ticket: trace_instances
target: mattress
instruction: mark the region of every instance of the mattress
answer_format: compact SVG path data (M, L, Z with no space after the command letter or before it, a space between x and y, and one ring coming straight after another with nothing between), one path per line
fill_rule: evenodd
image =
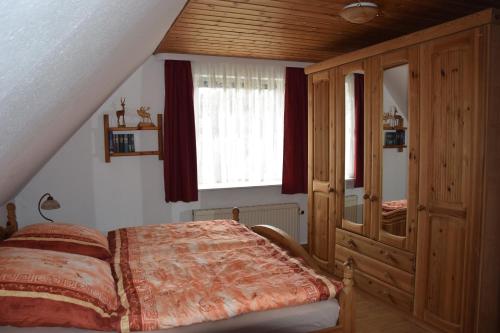
M324 301L308 304L278 309L244 314L230 319L204 323L158 331L149 331L160 333L227 333L231 332L246 333L254 332L265 333L305 333L336 326L339 314L339 306L336 298ZM7 327L0 327L0 332L5 333L93 333L98 331L83 330L72 328L51 328L47 327L33 328L34 327L25 328Z

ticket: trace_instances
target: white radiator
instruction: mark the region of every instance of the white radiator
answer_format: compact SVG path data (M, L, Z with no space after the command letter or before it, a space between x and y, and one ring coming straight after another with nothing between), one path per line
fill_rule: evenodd
M357 213L358 210L357 197L356 195L346 195L344 199L344 218L350 221L357 222L358 218Z
M300 241L299 236L299 227L301 210L297 204L293 203L289 204L260 205L254 206L238 207L240 211L240 220L239 222L249 227L260 224L272 225L281 229L287 233L298 242ZM193 220L198 221L203 220L226 219L232 219L232 208L215 208L213 209L209 209L193 210Z

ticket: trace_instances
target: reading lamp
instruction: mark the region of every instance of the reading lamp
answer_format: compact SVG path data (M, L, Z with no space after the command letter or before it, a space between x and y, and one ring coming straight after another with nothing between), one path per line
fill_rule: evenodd
M41 216L46 220L51 221L49 222L54 222L53 220L48 218L42 213L41 209L46 210L50 210L59 209L60 205L58 201L53 198L50 193L45 193L40 199L38 205L38 210ZM48 198L44 201L43 201L46 196Z

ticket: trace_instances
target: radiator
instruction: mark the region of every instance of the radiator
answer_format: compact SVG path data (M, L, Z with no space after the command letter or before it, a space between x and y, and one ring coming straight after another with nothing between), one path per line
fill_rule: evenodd
M292 203L290 204L258 205L254 206L238 207L240 211L240 220L239 222L249 227L260 224L265 224L274 226L281 229L287 233L298 242L300 241L299 236L299 227L301 210L298 204ZM213 209L209 209L193 210L193 220L197 221L201 220L230 219L232 218L232 208L215 208Z
M344 199L344 219L355 222L357 221L357 196L355 195L346 195Z

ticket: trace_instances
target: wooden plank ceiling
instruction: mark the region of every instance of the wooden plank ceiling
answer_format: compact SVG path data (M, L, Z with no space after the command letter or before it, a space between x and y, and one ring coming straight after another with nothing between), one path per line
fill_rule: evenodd
M362 25L353 24L346 21L339 16L341 9L352 0L189 0L154 53L183 53L257 58L317 62L357 49L457 18L498 4L498 0L372 0L380 6L380 15L372 21Z

